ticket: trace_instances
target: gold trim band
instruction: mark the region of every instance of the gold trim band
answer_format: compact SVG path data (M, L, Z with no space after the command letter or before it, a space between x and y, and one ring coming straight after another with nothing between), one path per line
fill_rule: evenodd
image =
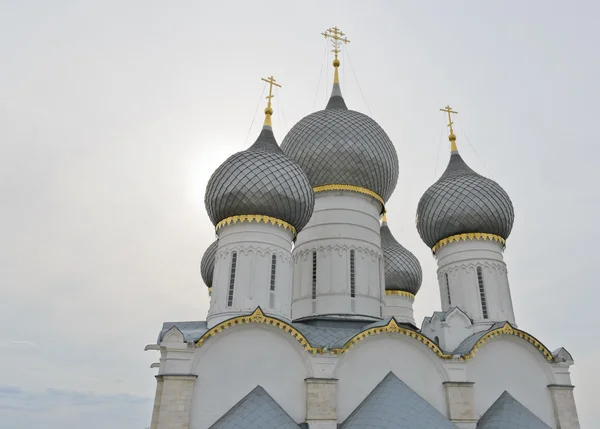
M383 198L376 193L368 189L361 187L352 185L338 184L332 184L328 185L319 186L312 189L315 193L327 191L350 191L360 193L371 196L377 200L383 205L385 204Z
M495 241L501 243L504 247L506 243L505 239L497 235L485 233L464 233L451 236L443 239L437 242L432 248L432 252L434 253L440 248L448 244L455 242L470 240L486 240Z
M386 325L368 329L357 334L346 342L342 348L329 348L313 347L302 333L286 322L264 314L259 306L255 311L249 315L235 317L220 323L208 331L195 343L195 347L200 347L209 339L219 333L233 326L245 324L264 324L276 327L288 333L307 351L313 354L321 354L340 355L347 352L359 342L372 336L384 333L393 333L403 335L415 339L425 345L442 359L453 359L453 354L447 354L433 341L424 335L411 329L399 326L393 317ZM552 361L553 357L551 352L539 341L525 332L513 327L507 322L503 326L492 331L481 337L468 353L460 356L458 360L468 360L475 356L481 346L500 335L512 335L523 339L539 350L547 361Z
M226 218L222 220L216 225L215 230L217 231L221 228L227 225L231 224L247 222L251 222L262 223L275 225L291 231L294 237L296 236L296 229L290 224L282 220L273 217L261 215L237 215Z
M415 299L415 295L411 293L405 291L399 290L385 290L385 295L387 296L391 295L395 295L407 297L413 300Z

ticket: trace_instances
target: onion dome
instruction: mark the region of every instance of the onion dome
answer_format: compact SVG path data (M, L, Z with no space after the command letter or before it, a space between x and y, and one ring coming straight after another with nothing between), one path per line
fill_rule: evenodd
M204 282L208 288L212 288L212 284L215 262L216 251L218 246L218 240L215 240L206 250L201 260L201 275Z
M308 178L299 165L284 154L278 145L272 131L270 118L273 112L270 106L270 97L269 105L265 110L265 124L255 143L247 150L234 154L218 167L209 180L205 196L205 205L210 219L215 226L224 219L244 215L257 215L270 222L283 221L299 231L305 226L311 217L314 206L314 194Z
M382 249L384 257L385 291L403 291L416 295L421 286L422 280L422 268L417 258L397 241L392 234L388 226L386 217L384 216L380 231Z
M393 144L383 129L371 118L361 113L348 109L341 93L339 83L335 81L332 93L326 108L308 115L295 124L284 139L281 146L284 153L298 163L306 173L315 191L326 190L351 190L372 195L383 203L390 197L396 185L398 177L398 157Z
M449 163L444 173L424 194L420 199L417 210L417 229L423 241L435 251L436 244L447 238L461 234L481 234L480 238L491 239L503 242L509 237L514 221L514 211L512 203L508 195L500 185L494 181L480 175L471 169L460 156L456 147L456 136L452 133L452 127L449 139L451 143L451 155Z

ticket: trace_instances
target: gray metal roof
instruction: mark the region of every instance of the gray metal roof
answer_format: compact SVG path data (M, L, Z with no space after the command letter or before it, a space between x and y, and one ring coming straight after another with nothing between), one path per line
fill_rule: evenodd
M505 390L501 395L483 415L479 420L477 425L477 429L550 429L550 427L514 398Z
M220 221L230 216L254 214L273 217L289 223L299 231L304 227L311 217L314 206L314 192L306 175L298 164L283 154L274 137L271 127L265 126L254 144L247 150L234 154L218 167L209 180L205 196L205 205L210 219L215 225Z
M352 429L356 428L365 429L456 429L454 425L436 409L403 382L390 372L341 425L341 429Z
M184 337L184 342L195 342L208 330L206 321L188 321L184 322L164 322L161 330L158 337L158 343L160 343L167 332L173 327L177 327Z
M341 348L352 338L356 335L366 330L373 328L387 325L390 321L392 317L389 317L373 323L360 325L353 321L348 321L340 320L334 322L330 321L323 324L316 324L312 322L294 322L290 324L305 336L311 346L319 348L325 347L332 348ZM158 340L159 344L168 330L175 326L183 335L186 342L197 342L208 330L207 325L205 321L191 321L186 322L165 322L159 334ZM409 329L413 329L411 325L399 324Z
M420 199L417 210L417 229L422 239L429 247L433 247L438 241L451 236L463 233L485 233L497 235L506 239L510 234L514 220L514 211L512 203L506 192L494 181L476 173L466 164L457 152L453 152L446 170L437 182L428 189Z
M421 266L417 258L408 250L401 245L393 236L386 222L383 222L380 230L381 238L381 242L384 258L385 290L399 290L408 292L416 295L421 286L422 280L422 271Z
M212 287L213 276L215 263L215 256L218 245L218 240L216 240L207 248L201 260L201 275L203 280L207 287Z
M283 140L281 147L285 154L296 161L305 171L313 187L334 184L342 184L362 187L374 192L386 200L390 197L396 185L398 177L398 158L393 144L383 129L372 119L361 113L347 109L338 84L334 86L332 95L325 110L315 112L305 117L295 124Z
M464 339L452 353L454 356L455 354L464 355L470 353L477 342L485 335L490 331L500 328L504 326L506 322L497 322L492 325L488 330L478 332L471 335Z
M300 427L274 400L261 386L258 386L246 396L209 428L212 429L297 429Z

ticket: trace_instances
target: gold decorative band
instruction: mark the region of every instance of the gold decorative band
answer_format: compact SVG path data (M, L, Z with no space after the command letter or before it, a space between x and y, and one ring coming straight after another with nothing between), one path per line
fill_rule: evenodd
M395 295L404 296L409 298L413 300L415 299L415 295L411 293L405 291L399 290L385 290L385 295Z
M438 242L433 246L432 251L434 253L440 248L448 244L455 242L470 240L485 240L496 241L500 243L504 246L505 244L505 239L497 235L485 233L464 233L451 236L443 239Z
M247 222L252 222L270 224L284 228L286 230L290 230L295 238L296 234L296 229L290 224L282 220L273 217L261 215L236 215L224 219L217 223L215 230L217 231L221 228L227 225L231 224Z
M212 294L212 287L209 287L208 290L208 295L211 296Z
M383 198L376 193L368 189L361 187L352 185L338 184L332 184L328 185L319 186L312 189L315 193L319 192L330 191L349 191L356 192L368 195L374 198L380 202L384 205L385 203Z

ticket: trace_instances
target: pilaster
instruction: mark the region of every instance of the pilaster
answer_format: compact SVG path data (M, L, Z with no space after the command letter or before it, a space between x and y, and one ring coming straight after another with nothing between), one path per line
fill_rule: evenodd
M157 389L157 398L155 404L155 409L153 415L151 429L189 429L190 425L190 417L193 389L197 376L192 374L164 374L156 376L158 382ZM159 403L157 408L156 402ZM160 398L158 396L160 390Z
M548 385L552 400L557 429L580 429L578 417L573 392L574 386L570 385L558 385Z
M445 391L447 406L447 418L451 421L460 429L476 429L477 419L475 412L473 389L474 382L467 382L449 381L443 383Z
M307 389L306 406L307 413L306 420L309 429L337 429L337 379L329 378L307 378L305 380Z

